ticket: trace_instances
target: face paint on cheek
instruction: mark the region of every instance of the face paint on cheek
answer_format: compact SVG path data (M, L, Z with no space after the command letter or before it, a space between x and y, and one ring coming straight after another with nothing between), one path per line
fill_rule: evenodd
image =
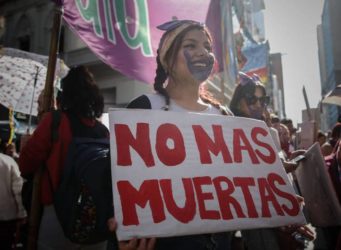
M211 73L213 66L214 62L214 58L213 54L210 54L206 57L200 60L192 61L191 58L190 53L186 50L184 50L184 54L187 64L188 69L195 79L200 80L198 81L203 81L207 79Z

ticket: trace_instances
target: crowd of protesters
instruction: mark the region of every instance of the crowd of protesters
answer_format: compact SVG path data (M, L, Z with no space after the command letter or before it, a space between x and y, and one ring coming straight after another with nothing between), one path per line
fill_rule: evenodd
M91 136L104 138L109 136L109 132L98 120L103 111L103 99L90 72L83 66L71 69L62 82L64 87L58 108L62 110L61 124L59 129L60 137L56 143L52 144L51 139L52 113L44 114L34 134L28 138L20 152L19 165L15 161L18 155L6 137L1 137L0 168L1 176L0 191L0 249L15 249L15 236L18 232L17 226L25 222L26 214L21 204L20 191L23 180L20 176L19 168L23 177L34 174L45 163L48 169L43 176L40 202L44 205L38 245L38 249L185 249L272 249L305 249L308 243L316 238L310 225L292 225L276 228L267 228L208 234L146 239L136 239L112 244L105 242L94 245L84 245L74 244L64 237L53 207L52 189L58 186L68 146L72 136L70 120L75 117ZM241 72L229 107L224 107L201 85L209 77L215 61L212 46L212 38L206 26L198 22L187 20L175 20L159 26L164 32L157 53L157 66L154 85L155 93L138 97L130 102L127 108L160 110L180 112L191 112L251 118L264 121L268 127L288 177L295 181L294 171L301 165L292 161L296 156L305 154L305 150L300 150L297 130L290 119L281 119L275 114L269 113L267 108L271 101L260 79L256 75L249 76ZM340 141L341 123L337 123L329 135L320 130L316 135L316 141L320 145L322 154L326 157L326 165L338 197L341 203L341 184L338 164L341 160L341 145ZM316 230L320 242L315 245L317 249L339 249L339 227L329 227ZM109 218L108 226L114 235L116 228L116 218ZM304 200L297 189L297 199Z

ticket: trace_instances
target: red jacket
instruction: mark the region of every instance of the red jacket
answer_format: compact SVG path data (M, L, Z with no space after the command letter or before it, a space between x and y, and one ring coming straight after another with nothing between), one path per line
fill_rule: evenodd
M68 147L71 141L72 137L71 129L68 117L65 113L62 113L58 131L58 136L57 141L52 142L51 135L52 113L48 113L41 121L31 137L21 151L19 161L19 167L22 175L25 176L35 173L45 162L48 169L45 168L42 179L41 198L41 202L46 205L52 204L53 199L51 187L55 191L59 184L61 175L66 158ZM82 119L82 121L86 126L95 127L95 120L87 119ZM51 183L50 183L48 174L50 175Z

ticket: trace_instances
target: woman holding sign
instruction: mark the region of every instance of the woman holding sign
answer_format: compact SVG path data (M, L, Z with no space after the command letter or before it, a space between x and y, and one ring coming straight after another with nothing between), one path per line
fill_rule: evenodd
M207 93L200 85L210 76L215 60L212 48L212 38L207 28L204 24L195 21L187 20L174 20L161 25L158 28L165 31L161 39L157 53L157 67L154 86L156 93L148 95L142 95L131 102L127 108L150 109L160 109L181 112L196 112L210 114L222 114L226 115L233 114L226 108L224 108ZM191 249L195 250L206 249L230 249L230 233L219 233L215 234L196 235L164 238L156 239L155 249ZM166 80L168 80L166 86L165 85Z
M271 99L266 95L266 91L264 86L257 75L251 77L240 71L239 76L239 83L236 88L230 103L230 108L236 116L246 117L265 121L270 128L270 131L275 140L279 141L278 134L274 133L274 129L270 127L271 123L269 114L267 110L267 106ZM252 230L242 230L243 241L245 242L247 249L271 250L280 249L284 249L282 243L284 242L285 249L303 249L305 239L314 240L314 234L310 229L305 226L300 227L294 226L289 226L280 231L273 228L258 229ZM295 163L284 161L283 164L287 173L292 171L297 167L297 163ZM292 155L293 158L299 154L305 153L302 151L296 151ZM289 231L289 234L283 232L283 230ZM285 241L279 241L279 237L283 239Z

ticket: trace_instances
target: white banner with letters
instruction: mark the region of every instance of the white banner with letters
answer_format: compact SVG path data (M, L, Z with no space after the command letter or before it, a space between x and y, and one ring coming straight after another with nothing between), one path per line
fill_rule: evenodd
M118 223L117 236L119 240L126 240L135 237L163 237L229 231L239 229L270 227L292 224L304 224L305 220L295 196L294 191L286 175L265 122L244 118L153 110L126 110L113 110L109 112L112 176L115 217Z

